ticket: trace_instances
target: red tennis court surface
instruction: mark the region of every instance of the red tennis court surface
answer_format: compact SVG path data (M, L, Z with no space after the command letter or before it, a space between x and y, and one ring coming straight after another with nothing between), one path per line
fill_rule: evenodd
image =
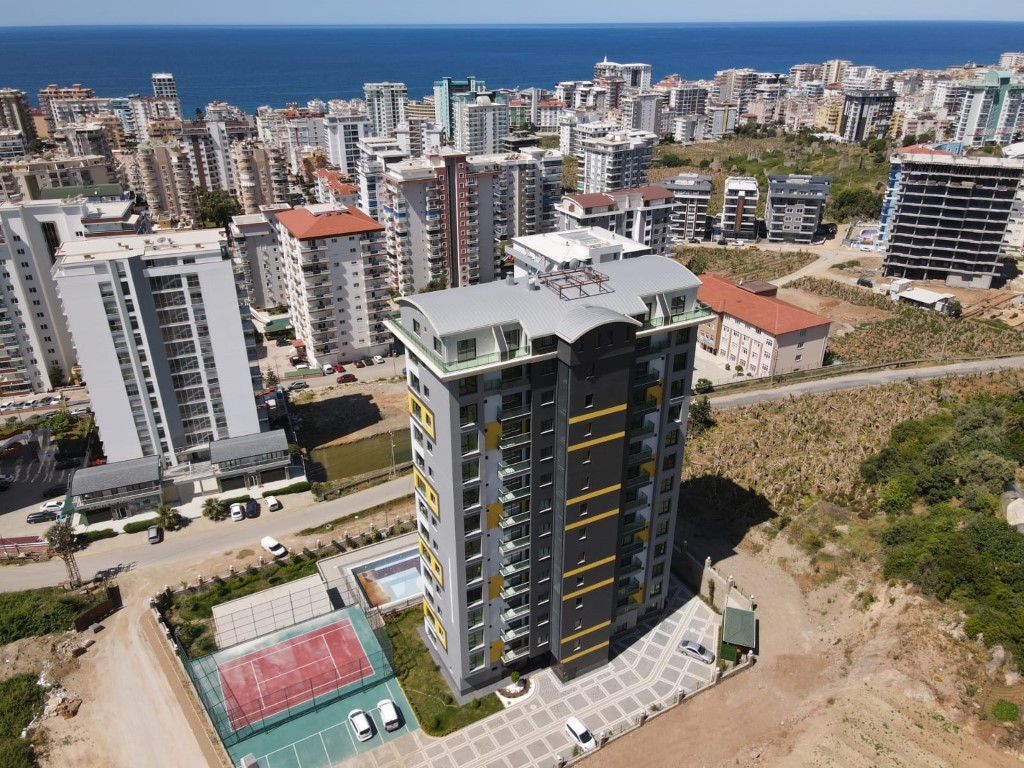
M291 707L371 675L374 670L349 619L344 619L333 624L299 635L279 644L250 653L219 666L218 670L230 725L234 730L281 712Z

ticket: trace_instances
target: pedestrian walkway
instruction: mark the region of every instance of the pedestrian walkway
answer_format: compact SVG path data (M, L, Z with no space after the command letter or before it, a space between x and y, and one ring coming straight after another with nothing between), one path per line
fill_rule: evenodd
M530 676L533 693L503 711L447 737L434 740L419 730L389 744L388 748L374 751L344 763L345 768L514 768L554 765L558 757L570 758L574 749L563 727L569 716L579 717L595 736L620 732L636 722L641 711L673 704L679 691L692 692L710 683L716 669L679 653L677 647L681 639L692 639L714 648L720 617L673 579L666 616L651 627L636 629L613 641L613 657L610 663L568 683L562 683L549 668Z

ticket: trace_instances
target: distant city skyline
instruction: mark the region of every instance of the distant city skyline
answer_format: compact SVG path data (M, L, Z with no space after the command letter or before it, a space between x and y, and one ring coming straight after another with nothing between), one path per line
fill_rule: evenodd
M855 4L824 4L817 0L779 0L770 6L759 0L736 0L727 7L696 8L665 0L652 0L642 9L617 3L574 0L554 6L541 0L522 0L513 8L505 4L483 4L466 0L449 0L439 7L409 0L398 0L386 6L371 4L340 5L334 0L310 0L302 6L301 14L293 12L282 18L280 5L257 7L240 0L222 0L214 5L202 0L181 0L173 5L140 4L128 5L110 0L99 0L86 4L62 0L41 4L16 4L4 10L6 26L119 25L285 25L289 26L507 24L626 23L659 20L669 23L741 23L745 22L943 20L1024 21L1024 5L1017 0L993 0L978 12L985 16L969 14L961 0L862 0Z

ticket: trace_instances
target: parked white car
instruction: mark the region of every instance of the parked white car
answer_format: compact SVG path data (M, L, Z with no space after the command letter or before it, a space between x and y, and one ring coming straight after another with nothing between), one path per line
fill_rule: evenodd
M348 719L350 724L358 740L362 742L368 741L373 735L373 729L369 717L361 710L357 709L349 712Z
M269 511L276 511L282 509L283 506L277 497L273 496L266 496L265 499Z
M42 503L38 511L43 512L52 512L59 513L63 511L64 507L64 499L59 501L49 501Z
M571 717L566 721L565 728L567 733L576 745L584 752L592 750L596 747L596 743L592 735L579 719L575 717Z
M273 537L267 536L261 539L261 545L263 549L270 553L273 557L277 558L285 556L289 551Z
M239 503L233 503L230 507L230 517L232 521L239 521L244 520L245 514L245 509L243 505Z
M396 706L391 699L379 701L377 706L384 729L389 732L399 729L401 726Z

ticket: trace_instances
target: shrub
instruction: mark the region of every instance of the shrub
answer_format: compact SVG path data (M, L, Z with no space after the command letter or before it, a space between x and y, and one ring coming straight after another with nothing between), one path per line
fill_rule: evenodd
M513 671L510 675L510 680L513 685L517 684L520 678L520 673L517 671Z
M247 504L251 498L251 496L247 494L247 495L223 499L219 500L221 504L228 508L233 504L238 503L243 505L243 506Z
M311 490L311 484L307 481L302 481L279 489L264 492L262 495L264 497L273 495L274 496L284 495L305 492Z
M698 394L707 394L713 392L714 389L713 384L708 378L699 378L694 386L694 391Z
M0 738L16 738L41 708L45 692L43 688L38 685L34 674L20 674L0 682Z
M18 738L1 738L0 743L0 768L34 768L39 765L34 758L32 748L28 741Z
M147 531L150 526L157 524L156 519L149 519L147 520L130 522L124 525L123 532L129 534L138 533Z
M1020 720L1020 710L1018 705L1004 699L1000 699L992 706L992 713L995 718L1003 722L1010 722L1015 723Z
M100 529L102 530L88 531L80 534L76 534L75 541L79 546L86 546L92 542L114 537L118 535L118 532L112 529Z

